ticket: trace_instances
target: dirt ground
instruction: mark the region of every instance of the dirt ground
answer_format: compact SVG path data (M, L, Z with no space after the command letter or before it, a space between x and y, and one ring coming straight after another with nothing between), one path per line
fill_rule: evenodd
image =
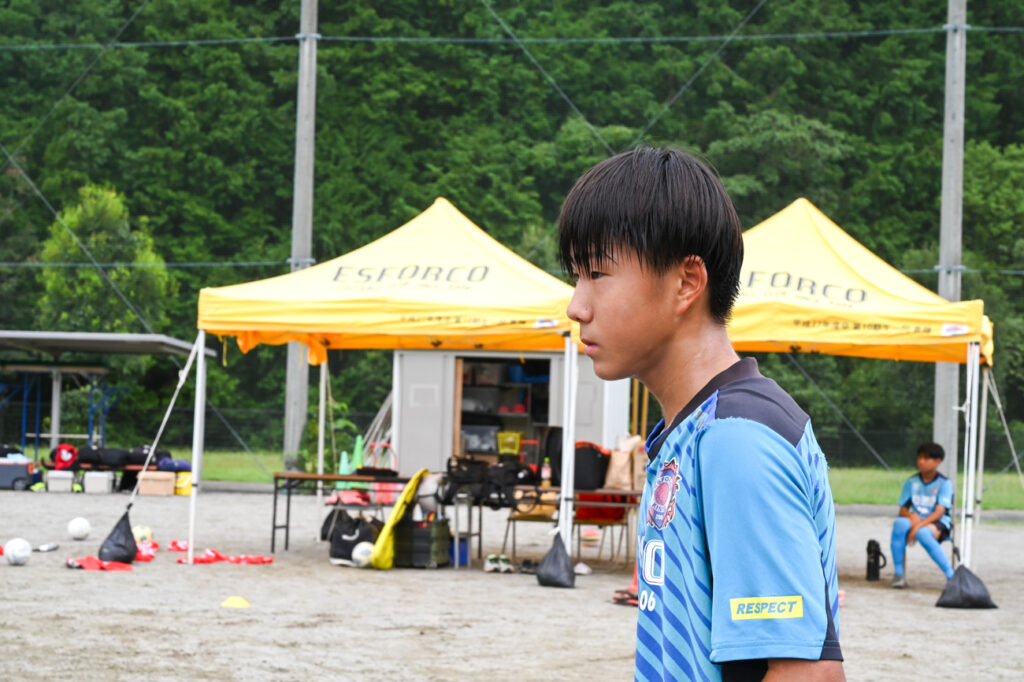
M128 496L10 492L0 492L0 541L22 536L35 545L58 541L58 551L34 554L25 567L0 564L0 679L73 679L308 679L318 676L350 680L389 679L442 680L625 680L632 676L635 610L610 603L613 590L628 586L632 573L599 565L592 575L578 577L576 590L539 588L533 575L486 573L477 568L377 571L335 567L327 563L327 546L314 540L323 514L309 496L294 499L290 550L284 551L280 540L271 565L178 565L177 554L161 550L152 563L138 563L130 573L87 572L65 568L65 558L94 554L123 509ZM840 632L849 680L1018 680L1024 670L1024 589L1024 514L991 514L976 532L973 569L985 582L1000 609L979 611L937 609L933 606L944 580L920 547L911 548L908 559L909 590L890 589L891 568L883 569L882 582L864 581L866 540L879 539L888 554L889 510L859 507L839 509L840 588L846 591L840 614ZM224 554L269 554L272 498L267 494L206 491L198 499L197 548L213 547ZM187 538L188 498L138 497L131 522L149 525L160 543ZM540 558L549 542L542 524L521 524L518 554ZM505 524L503 511L484 514L484 553L500 551ZM66 522L79 515L91 520L93 534L77 543L66 535ZM248 609L223 608L221 602L235 594L251 602ZM584 549L586 561L596 551Z

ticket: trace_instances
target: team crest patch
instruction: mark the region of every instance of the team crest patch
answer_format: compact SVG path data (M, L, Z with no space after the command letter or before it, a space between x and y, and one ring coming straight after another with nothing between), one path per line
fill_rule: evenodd
M664 464L654 481L650 504L648 510L647 521L650 526L662 530L667 526L674 516L675 508L676 494L680 486L678 475L678 463L673 459Z

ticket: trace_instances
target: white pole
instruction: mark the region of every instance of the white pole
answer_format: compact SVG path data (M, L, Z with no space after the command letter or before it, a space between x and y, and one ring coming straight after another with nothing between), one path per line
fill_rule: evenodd
M978 392L979 376L979 344L971 343L968 350L968 369L967 376L969 383L967 387L969 397L967 408L967 438L965 442L964 489L964 511L965 521L964 530L963 565L969 567L971 558L974 520L973 516L974 504L974 468L976 463L977 443Z
M324 470L325 431L326 411L326 401L328 374L328 363L326 359L321 363L320 370L319 399L318 430L318 452L317 473L322 476ZM323 506L323 482L318 480L316 496L316 512L318 516ZM315 538L319 540L319 532Z
M205 356L205 331L200 329L196 343L199 349L196 360L196 381L192 453L192 486L190 500L187 561L189 565L193 564L195 540L196 501L202 477L202 470L205 436L206 385L207 375Z
M986 366L981 368L982 384L979 397L981 411L978 426L978 450L977 479L975 488L976 512L977 520L980 524L982 507L983 491L982 485L985 455L987 424L987 415L990 378L990 368Z
M559 527L563 543L568 551L571 546L571 518L573 511L572 501L573 491L573 480L570 475L570 467L569 462L574 460L574 446L571 422L572 418L571 402L572 382L571 348L572 344L571 335L566 334L564 341L564 356L562 398L562 430L561 466L559 471L561 494L559 510Z
M61 394L62 374L61 369L58 367L52 371L52 390L51 413L51 428L50 449L52 453L59 443L61 422Z

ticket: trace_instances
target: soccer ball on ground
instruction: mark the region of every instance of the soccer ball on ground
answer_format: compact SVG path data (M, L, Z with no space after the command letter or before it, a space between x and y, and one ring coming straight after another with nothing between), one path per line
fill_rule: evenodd
M82 540L86 539L91 531L91 524L83 517L75 517L67 524L67 533L75 540Z
M370 563L370 559L374 545L368 541L364 541L355 545L352 551L351 561L356 567L363 568L369 567Z
M31 546L25 539L19 538L13 538L4 545L4 554L9 564L16 566L24 565L30 557L32 552Z
M133 535L137 543L140 543L153 540L153 534L151 528L148 526L139 524L141 525L135 525L132 529Z

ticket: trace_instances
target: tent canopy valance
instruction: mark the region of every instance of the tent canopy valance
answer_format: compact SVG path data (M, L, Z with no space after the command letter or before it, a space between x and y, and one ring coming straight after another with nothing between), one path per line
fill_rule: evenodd
M983 313L982 300L950 302L910 279L862 246L807 200L802 198L744 233L745 257L741 273L741 291L728 330L735 349L747 352L809 352L883 359L966 363L969 343L980 343L982 362L992 364L992 325Z
M363 348L423 348L562 351L564 332L571 330L566 310L573 288L521 258L481 230L444 198L438 198L430 208L398 229L373 242L338 258L286 275L230 286L202 289L199 299L198 328L223 336L236 336L243 353L258 345L299 341L309 346L311 363L323 362L327 349Z

